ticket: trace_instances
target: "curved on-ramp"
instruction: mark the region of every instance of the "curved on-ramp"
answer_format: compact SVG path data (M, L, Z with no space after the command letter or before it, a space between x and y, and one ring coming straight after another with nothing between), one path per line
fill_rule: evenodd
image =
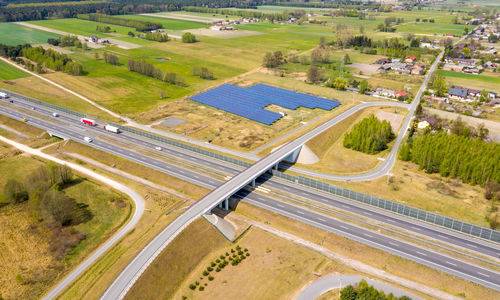
M419 300L421 298L403 291L399 289L383 283L370 279L355 275L333 275L324 277L315 281L306 287L299 295L295 300L312 300L331 290L340 288L344 287L348 285L354 285L358 283L363 279L369 284L367 285L372 285L375 289L382 290L386 295L390 293L397 297L408 296L415 300Z
M63 279L50 291L42 298L46 300L53 299L67 287L102 255L114 245L127 233L134 228L142 216L145 208L145 202L141 195L128 187L120 183L79 165L56 158L41 151L16 142L1 136L0 137L0 141L7 143L24 152L40 157L44 159L53 161L59 164L68 166L72 169L88 176L128 195L134 202L135 206L134 213L127 224L123 227L81 263Z

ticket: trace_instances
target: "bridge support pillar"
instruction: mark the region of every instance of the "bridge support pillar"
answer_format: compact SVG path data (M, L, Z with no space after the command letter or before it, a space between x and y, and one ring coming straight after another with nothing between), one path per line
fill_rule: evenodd
M279 164L279 162L275 164L274 169L274 170L278 170Z
M251 185L253 185L251 186L255 188L256 184L256 180L255 177L252 181Z
M225 206L225 210L229 210L229 198L226 198L224 202Z
M222 209L223 207L223 202L220 202L218 206L220 206L218 207Z

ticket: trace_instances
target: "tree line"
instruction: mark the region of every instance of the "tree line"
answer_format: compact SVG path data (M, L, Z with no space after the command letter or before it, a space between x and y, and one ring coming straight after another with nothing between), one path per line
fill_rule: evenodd
M76 36L72 35L64 35L66 36L61 36L57 39L49 38L46 43L56 46L65 47L73 47L82 48L83 44Z
M366 299L389 300L411 300L411 298L407 296L396 297L391 293L387 295L382 291L376 289L370 285L363 279L359 283L354 286L353 285L349 285L341 289L340 294L340 300L362 300Z
M370 154L374 154L386 149L389 142L394 139L394 136L391 125L388 121L381 121L372 114L355 125L351 132L345 134L343 142L344 147Z
M272 21L276 20L277 21L284 21L288 19L293 16L293 12L284 11L280 13L266 13L254 11L227 9L218 8L204 7L187 6L182 8L183 10L191 12L207 13L214 14L229 15L240 16L246 18L252 18L267 19Z
M77 17L79 19L97 22L134 28L138 31L142 32L160 29L164 26L161 24L138 20L133 20L125 18L115 17L97 13L93 13L89 14L78 14Z
M59 53L51 49L47 49L47 50L42 47L30 47L32 46L23 48L22 55L28 59L35 62L43 67L51 69L55 71L62 71L71 75L78 76L83 74L83 69L82 65L74 61L65 54Z
M78 204L75 200L65 195L63 191L64 187L73 182L73 175L71 169L66 166L52 163L48 163L44 166L41 166L26 177L24 182L14 178L9 179L4 186L3 193L7 202L13 204L29 201L33 214L36 218L44 221L48 224L55 224L59 226L66 226L73 225L88 221L92 216L91 212L87 209L85 205Z
M180 86L185 86L184 79L176 73L172 72L164 72L160 69L157 68L153 65L142 60L135 61L134 59L128 59L128 69L131 71L136 72L149 77L155 78L162 81L172 84Z
M148 32L141 34L140 37L147 40L159 42L167 42L169 39L168 35L165 33L157 32L155 33L151 32Z
M407 143L404 144L400 150L399 158L404 161L412 161L428 173L439 173L444 177L460 178L463 182L483 185L491 181L500 183L500 144L496 143L488 143L479 138L474 138L467 134L459 135L454 133L448 134L442 130L435 133L428 133L410 138Z
M6 5L11 1L0 2L0 22L6 22L36 20L59 18L75 18L79 14L99 13L107 15L112 15L135 14L168 11L176 11L180 10L185 6L222 7L254 7L258 5L262 5L264 1L256 0L249 1L237 0L145 0L147 1L137 0L101 1L33 1L29 2L48 2L35 5Z

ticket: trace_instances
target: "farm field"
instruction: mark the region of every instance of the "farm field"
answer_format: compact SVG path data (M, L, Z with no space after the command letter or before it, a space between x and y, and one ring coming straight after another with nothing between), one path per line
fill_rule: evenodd
M485 73L478 75L468 74L450 71L438 70L438 72L446 76L446 81L450 84L473 88L490 90L500 92L500 76L496 73Z
M200 28L207 27L206 24L200 22L172 19L142 15L120 15L115 17L120 18L134 20L157 23L163 25L163 29L172 30L184 30Z
M471 29L475 26L470 26L451 24L429 23L406 23L397 26L397 32L405 32L409 33L422 34L433 35L438 34L442 35L449 34L453 34L459 36L463 34L465 28Z
M26 73L21 70L14 67L3 61L0 61L0 79L6 80L10 80L22 78L32 76L27 73Z
M89 37L89 36L96 35L100 37L111 37L116 36L116 34L127 36L128 32L132 31L135 35L140 33L136 32L134 28L96 22L71 18L70 18L68 19L55 19L51 20L31 21L27 22L29 23L65 32L72 34L81 35ZM111 33L105 33L97 31L96 28L98 26L107 26L111 27Z
M37 44L46 43L48 38L58 38L60 35L31 28L30 28L14 23L10 23L0 22L0 43L13 46L21 44Z

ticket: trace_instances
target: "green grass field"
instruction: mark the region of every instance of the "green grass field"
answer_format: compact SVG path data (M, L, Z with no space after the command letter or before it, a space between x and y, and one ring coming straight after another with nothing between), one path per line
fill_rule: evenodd
M162 24L164 29L173 30L184 30L200 28L207 27L207 25L200 22L182 20L162 18L163 17L157 17L138 15L121 15L115 17L126 19L143 21L157 23Z
M0 79L6 80L10 80L27 77L31 75L22 71L8 64L3 61L0 61Z
M0 23L0 43L8 45L16 45L29 43L30 44L37 44L46 43L48 38L58 38L59 35L52 33L26 27L18 24L12 23Z
M440 34L442 35L447 34L462 35L464 30L466 27L470 29L474 28L474 26L469 26L452 24L434 23L423 23L408 23L397 26L397 31L402 32L433 35L434 34Z
M476 75L461 73L450 71L438 70L438 72L446 76L446 81L450 84L454 85L458 85L471 88L484 89L486 90L500 92L500 77L484 75Z
M117 34L126 35L131 31L135 34L139 34L134 28L115 25L96 22L84 20L76 19L56 19L52 20L29 21L29 23L70 33L74 34L87 36L96 35L100 37L110 37L114 36L114 33L103 33L96 30L96 26L107 26L111 27L111 31L116 31Z

